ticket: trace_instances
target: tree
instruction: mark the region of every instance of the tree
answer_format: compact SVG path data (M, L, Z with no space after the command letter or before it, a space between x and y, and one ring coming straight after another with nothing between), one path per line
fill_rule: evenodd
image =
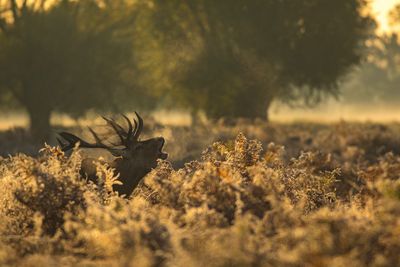
M367 2L363 0L339 0L335 1L317 0L294 1L288 0L279 1L273 0L248 0L230 1L226 0L172 1L154 0L152 25L158 31L157 38L168 47L172 48L165 53L171 53L177 62L174 76L174 104L179 103L195 110L204 110L209 117L261 117L268 118L267 110L274 99L280 99L289 102L302 99L307 103L318 102L323 95L336 95L338 91L338 81L353 66L360 62L361 54L360 45L367 35L372 20L361 12Z
M400 80L400 41L397 33L393 33L381 35L376 34L371 36L368 41L368 45L365 49L366 59L353 74L351 79L344 89L345 96L345 100L352 104L370 105L371 104L384 104L387 108L388 104L396 108L400 102L400 92L399 88ZM390 13L390 18L393 26L400 24L400 5L397 5Z
M62 0L54 1L39 0L35 1L23 1L9 0L0 2L2 10L0 16L0 94L11 94L29 114L31 133L36 140L43 140L50 131L50 114L56 110L69 113L76 116L80 115L89 109L108 109L119 106L114 96L129 87L122 77L124 71L129 71L132 66L132 35L131 30L134 16L123 0L107 1L97 1L93 0L77 1Z
M367 99L364 98L364 103L375 102L390 104L394 106L399 104L400 94L399 88L400 80L400 70L399 66L400 60L400 44L397 34L394 33L386 36L377 36L373 46L369 48L369 58L361 67L357 73L356 80L358 77L358 85L360 89L362 88ZM362 96L357 99L362 101ZM354 100L357 97L353 97Z

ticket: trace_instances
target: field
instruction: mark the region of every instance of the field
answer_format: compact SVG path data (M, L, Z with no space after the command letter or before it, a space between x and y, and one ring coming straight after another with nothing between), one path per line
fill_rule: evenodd
M188 126L167 126L151 121L146 124L145 136L164 136L167 141L165 149L170 155L168 161L160 161L157 168L147 175L130 199L122 198L109 190L116 179L106 165L97 167L102 178L99 184L87 183L79 177L80 159L88 153L77 151L67 157L57 147L45 146L37 156L38 148L30 144L24 130L11 130L0 134L0 203L0 265L9 266L279 266L400 266L400 124L345 123L323 124L302 123L282 124L238 120ZM33 156L22 154L6 156L21 150ZM71 129L79 134L80 129Z

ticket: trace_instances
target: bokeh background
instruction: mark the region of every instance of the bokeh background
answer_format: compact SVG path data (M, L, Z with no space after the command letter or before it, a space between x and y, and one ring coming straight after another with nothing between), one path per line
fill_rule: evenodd
M394 122L398 120L398 105L400 101L399 80L400 45L397 34L400 21L400 0L345 0L331 1L315 0L293 1L229 1L87 0L0 0L0 130L17 132L34 142L54 142L54 129L91 124L99 114L112 114L137 111L163 124L184 125L221 120L228 121L240 118L267 120L277 122L310 121L314 122L361 121Z

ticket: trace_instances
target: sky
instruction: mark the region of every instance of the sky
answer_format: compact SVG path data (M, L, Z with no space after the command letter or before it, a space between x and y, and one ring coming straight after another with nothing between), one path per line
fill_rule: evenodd
M375 13L377 20L380 25L379 26L379 32L386 32L390 31L390 26L387 19L387 15L391 8L393 8L396 4L400 4L400 0L375 0L373 1L372 2L372 8L374 13Z

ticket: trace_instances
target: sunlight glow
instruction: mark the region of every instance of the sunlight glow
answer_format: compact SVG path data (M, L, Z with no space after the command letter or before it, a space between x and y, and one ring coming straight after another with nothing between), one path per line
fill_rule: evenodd
M372 6L373 12L376 17L378 24L378 32L381 33L389 32L393 30L390 26L389 23L388 18L388 14L389 12L395 5L400 4L400 0L375 0L371 2Z

